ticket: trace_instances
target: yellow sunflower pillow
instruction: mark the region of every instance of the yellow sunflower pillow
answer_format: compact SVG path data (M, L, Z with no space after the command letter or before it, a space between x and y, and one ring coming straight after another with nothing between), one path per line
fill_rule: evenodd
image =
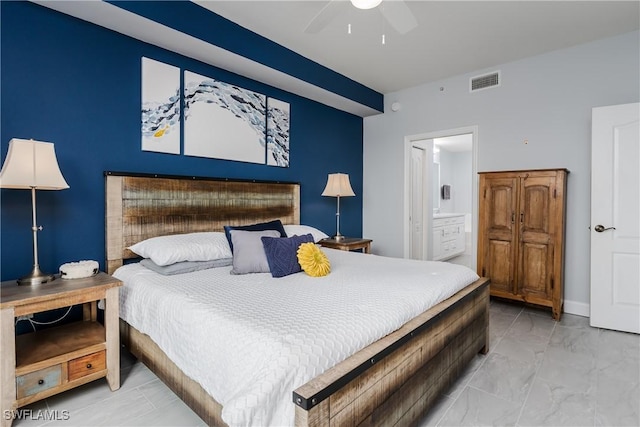
M330 263L327 257L315 243L302 243L297 250L297 258L300 265L307 274L313 277L320 277L329 274L330 270Z

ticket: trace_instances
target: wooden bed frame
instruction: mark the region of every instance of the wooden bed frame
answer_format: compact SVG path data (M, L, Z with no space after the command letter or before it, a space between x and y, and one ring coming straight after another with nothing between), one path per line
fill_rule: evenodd
M420 421L436 400L460 374L477 352L487 354L489 335L489 279L482 278L408 322L398 330L375 342L293 391L293 402L296 406L295 426L412 425ZM299 224L299 184L291 183L244 181L189 177L165 176L105 172L106 190L106 238L107 272L111 273L126 260L136 256L125 248L132 244L152 236L199 231L221 231L224 224L239 225L279 219L285 224ZM121 341L209 425L226 425L221 417L222 406L206 393L199 384L185 375L148 336L121 320Z

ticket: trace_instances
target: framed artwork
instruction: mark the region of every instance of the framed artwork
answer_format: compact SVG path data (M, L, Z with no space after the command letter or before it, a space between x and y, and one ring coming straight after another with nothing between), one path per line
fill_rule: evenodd
M282 167L289 167L289 139L290 117L290 107L288 103L269 97L267 101L267 164Z
M184 155L215 158L262 164L266 164L266 96L189 71L184 71Z
M141 131L142 135L141 147L143 151L149 151L176 154L180 154L180 126L181 107L180 98L180 69L176 67L144 57L142 57Z

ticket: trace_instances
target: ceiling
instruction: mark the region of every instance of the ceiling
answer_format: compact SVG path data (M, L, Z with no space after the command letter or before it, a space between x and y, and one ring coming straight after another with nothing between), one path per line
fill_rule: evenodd
M472 151L473 138L473 134L464 134L458 135L445 137L441 138L434 138L433 142L435 146L443 150L453 152L461 152Z
M378 9L360 10L349 5L318 34L306 34L304 29L317 13L326 5L327 1L264 0L255 1L191 0L196 3L308 58L384 94L453 76L487 68L524 58L640 29L640 4L637 0L627 1L406 1L418 22L418 27L401 36L387 23ZM347 25L351 23L352 33L347 33ZM380 41L385 33L385 45Z

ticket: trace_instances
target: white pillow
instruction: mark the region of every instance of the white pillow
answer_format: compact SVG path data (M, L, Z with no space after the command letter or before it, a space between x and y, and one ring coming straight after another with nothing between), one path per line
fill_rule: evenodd
M328 238L329 236L323 232L311 226L303 225L284 225L285 231L288 237L295 235L302 236L306 234L311 234L313 237L315 243L325 238Z
M232 254L226 237L223 232L199 232L194 233L170 235L151 238L135 244L129 247L130 250L144 258L149 258L156 264L160 266L170 265L178 262L189 261L207 261L224 258L231 258Z

